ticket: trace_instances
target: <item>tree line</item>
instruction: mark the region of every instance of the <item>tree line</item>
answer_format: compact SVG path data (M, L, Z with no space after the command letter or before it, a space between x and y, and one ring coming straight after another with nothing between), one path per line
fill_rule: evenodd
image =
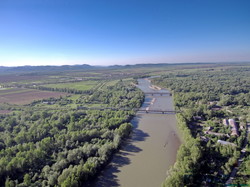
M99 172L107 163L114 152L118 149L121 144L123 139L131 132L132 126L129 121L134 115L134 111L117 111L107 110L103 111L91 110L74 110L68 109L68 111L54 110L37 110L35 105L28 109L3 116L0 120L0 186L82 186ZM100 94L110 98L108 103L113 106L127 106L131 108L140 106L143 99L143 94L135 87L124 82L118 82L117 84L104 91ZM129 100L135 96L139 101ZM112 91L116 91L116 93L111 94Z
M240 155L241 147L246 137L246 124L250 119L249 111L250 99L250 67L229 67L218 68L211 70L206 69L188 70L177 70L169 72L162 76L153 80L153 84L155 84L170 89L174 94L174 101L176 110L180 110L183 112L177 115L178 124L184 137L184 143L180 146L175 164L170 170L163 186L190 186L213 185L223 185L227 179L232 170L237 164L237 160ZM234 118L238 125L242 125L243 129L239 129L239 136L231 136L231 128L222 124L222 120L226 118ZM225 134L225 136L217 136L213 134L205 134L201 125L211 128L213 132ZM237 146L223 145L217 143L219 139L234 143ZM249 179L238 177L238 184L250 183ZM249 163L249 156L247 156L242 167L242 173L246 172L246 163ZM219 106L219 110L213 110L217 107ZM249 150L246 154L249 155Z

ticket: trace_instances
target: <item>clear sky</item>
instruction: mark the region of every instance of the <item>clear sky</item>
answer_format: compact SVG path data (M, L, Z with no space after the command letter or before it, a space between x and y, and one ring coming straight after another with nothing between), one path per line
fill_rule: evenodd
M100 65L146 63L204 62L245 61L250 61L250 0L0 0L0 66L41 65L82 64Z

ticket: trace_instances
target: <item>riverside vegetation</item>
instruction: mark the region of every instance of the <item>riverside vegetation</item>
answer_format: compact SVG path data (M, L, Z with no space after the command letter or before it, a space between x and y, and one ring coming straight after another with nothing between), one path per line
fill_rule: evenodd
M61 98L53 101L59 103L61 102L83 104L87 98L88 102L93 101L100 104L111 107L122 107L131 108L131 111L111 110L106 110L102 111L96 110L56 109L56 107L46 110L40 108L36 106L39 101L34 102L30 105L25 107L25 111L20 111L14 112L8 115L2 115L0 121L0 185L11 186L82 186L87 181L91 179L108 161L113 153L119 148L124 137L128 136L132 128L129 122L134 114L133 107L140 107L144 97L141 91L128 82L119 81L114 85L90 95L76 100Z
M171 168L165 181L163 186L189 186L212 185L223 186L228 178L233 168L238 166L239 172L235 177L234 184L239 185L246 184L250 185L249 175L250 161L250 143L249 145L250 136L247 137L247 125L250 121L250 66L234 67L207 68L192 70L187 69L169 72L159 78L155 78L153 83L169 89L174 93L175 109L183 112L177 115L178 124L183 134L184 142L179 149L175 165ZM234 118L238 127L240 126L238 136L231 134L231 127L227 126L222 123L223 119L229 119ZM237 161L242 153L242 151L246 151L243 158L243 162L239 167ZM217 142L220 140L226 141L234 144L223 145ZM244 149L244 140L248 142ZM209 134L205 129L211 129Z

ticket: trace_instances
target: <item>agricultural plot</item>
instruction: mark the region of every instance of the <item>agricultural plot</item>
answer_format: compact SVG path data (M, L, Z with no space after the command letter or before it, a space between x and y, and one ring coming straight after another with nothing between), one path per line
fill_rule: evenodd
M119 80L110 80L112 81L102 80L104 81L99 81L99 82L94 88L93 86L93 90L102 90L107 89L107 87L112 86L113 86L117 83L118 83Z
M12 112L13 111L7 110L0 110L0 114L7 114Z
M106 83L103 88L106 88L110 86L114 86L117 82L118 83L119 80L115 80L107 82Z
M99 83L99 81L82 81L80 82L67 83L53 84L47 84L43 85L44 87L53 88L59 88L57 89L66 88L78 90L84 91L89 90L91 89Z
M4 83L17 82L27 81L30 82L35 81L44 80L48 78L47 76L30 76L26 75L28 76L20 75L1 75L0 78L0 83Z
M66 93L56 92L44 91L28 89L14 88L12 89L0 90L0 103L19 104L28 104L35 100L45 99L47 98L54 97L58 97L67 95Z

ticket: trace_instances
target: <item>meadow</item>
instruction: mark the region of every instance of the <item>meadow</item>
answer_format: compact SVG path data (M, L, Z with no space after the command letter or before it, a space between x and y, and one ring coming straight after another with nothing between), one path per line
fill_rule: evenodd
M91 89L99 83L99 81L94 81L94 80L92 81L87 81L75 82L67 83L51 84L47 84L43 85L44 87L53 88L67 88L79 90L84 91L89 90Z

